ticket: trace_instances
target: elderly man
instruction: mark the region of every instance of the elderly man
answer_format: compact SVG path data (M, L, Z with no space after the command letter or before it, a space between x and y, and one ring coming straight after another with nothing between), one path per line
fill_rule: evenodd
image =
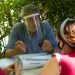
M50 52L53 48L55 48L53 49L58 48L56 39L51 26L50 27L49 23L45 22L47 23L43 22L40 22L40 16L38 8L33 5L29 4L31 5L27 5L22 8L21 13L22 22L15 24L10 35L10 38L6 47L5 48L5 52L4 50L5 54L5 57L12 57L19 54L26 53L37 53L46 52Z

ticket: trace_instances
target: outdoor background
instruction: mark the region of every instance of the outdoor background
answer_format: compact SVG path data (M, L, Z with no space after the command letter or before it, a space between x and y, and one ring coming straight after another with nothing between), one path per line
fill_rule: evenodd
M54 31L57 32L55 31L58 25L59 26L62 22L62 21L69 17L70 18L75 18L75 0L0 0L0 57L2 56L1 53L6 45L9 37L10 37L9 35L11 31L13 25L18 22L22 20L21 19L19 16L21 8L25 5L33 3L31 4L33 4L37 6L40 10L41 18L40 16L41 20L45 20L49 21L49 22L53 27Z

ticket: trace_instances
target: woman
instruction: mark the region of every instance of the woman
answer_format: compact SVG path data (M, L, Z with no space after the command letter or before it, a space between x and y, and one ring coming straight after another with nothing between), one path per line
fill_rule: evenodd
M69 19L69 18L65 20L61 25L59 29L57 34L58 36L59 42L59 46L62 50L62 52L60 53L55 53L55 54L52 59L48 61L48 62L44 67L40 73L39 75L75 75L75 63L74 65L75 61L75 20L73 19Z

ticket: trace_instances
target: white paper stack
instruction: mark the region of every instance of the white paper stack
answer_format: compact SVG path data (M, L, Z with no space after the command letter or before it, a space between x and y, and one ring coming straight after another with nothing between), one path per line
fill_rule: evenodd
M51 59L51 55L47 54L39 53L41 54L24 54L15 56L15 62L20 65L22 66L23 70L26 69L30 69L37 68L42 66L46 63L47 63L48 60Z

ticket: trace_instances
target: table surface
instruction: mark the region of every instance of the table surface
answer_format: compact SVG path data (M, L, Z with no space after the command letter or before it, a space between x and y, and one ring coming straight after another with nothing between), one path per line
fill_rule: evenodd
M40 72L42 68L35 68L37 69L26 70L22 71L22 75L38 75Z

